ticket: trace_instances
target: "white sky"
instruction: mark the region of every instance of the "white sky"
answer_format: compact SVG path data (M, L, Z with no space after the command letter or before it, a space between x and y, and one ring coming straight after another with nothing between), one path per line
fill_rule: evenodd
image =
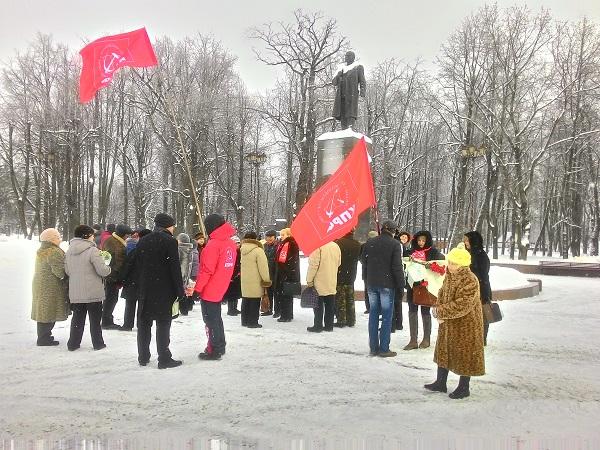
M247 39L248 28L272 21L291 21L293 9L300 8L310 11L319 10L337 19L339 32L347 36L359 59L368 67L387 58L393 57L410 61L419 57L430 62L437 53L440 46L466 15L486 3L482 0L432 0L428 1L388 0L361 1L355 0L305 0L301 2L281 0L118 0L0 0L0 60L4 60L33 39L36 32L51 33L57 41L65 43L75 50L83 46L84 39L92 40L107 34L113 34L146 26L151 38L166 35L177 38L198 33L209 34L221 41L230 52L238 57L237 69L250 90L261 90L273 84L276 75L275 70L257 61L251 47L259 44ZM527 1L497 0L500 6L526 3L531 9L536 10L543 6L550 9L555 17L562 20L573 19L586 15L600 25L600 0L531 0Z

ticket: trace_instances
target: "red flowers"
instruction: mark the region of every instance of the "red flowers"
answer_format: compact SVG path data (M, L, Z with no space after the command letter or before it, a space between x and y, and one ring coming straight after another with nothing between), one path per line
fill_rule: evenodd
M429 265L430 270L440 275L444 275L446 271L445 267L438 264L439 263L433 262Z

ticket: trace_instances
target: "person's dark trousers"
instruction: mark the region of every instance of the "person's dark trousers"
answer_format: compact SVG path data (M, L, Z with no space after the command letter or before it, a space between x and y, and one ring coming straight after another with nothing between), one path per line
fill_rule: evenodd
M242 298L241 315L241 322L242 326L249 326L258 324L260 309L260 298Z
M320 329L332 330L333 328L334 317L335 299L335 295L330 295L326 296L318 296L318 306L313 309L314 313L314 327Z
M102 319L102 326L107 326L114 325L114 321L113 314L115 307L118 301L119 287L118 283L105 283L105 298L103 302Z
M102 334L101 322L102 310L102 302L94 302L92 303L85 303L71 304L73 315L71 320L70 335L67 345L69 350L74 350L80 347L85 327L86 316L89 317L91 341L94 349L102 349L105 345Z
M281 294L277 293L275 293L273 297L273 301L272 305L274 317L275 318L279 317L281 314Z
M272 285L271 287L267 288L267 292L269 299L269 308L268 312L271 312L272 314L274 307L274 289Z
M151 355L150 350L150 345L152 334L151 332L153 320L145 318L142 316L138 318L137 336L138 352L138 362L143 363L149 361ZM156 320L156 344L158 356L158 362L166 362L172 359L172 355L169 349L170 341L171 318L166 320Z
M134 328L134 322L136 314L137 299L134 297L126 299L125 306L124 317L123 328L130 329Z
M293 296L280 295L279 300L280 300L281 320L291 321L293 318Z
M392 320L392 333L396 330L403 330L403 321L402 302L404 294L404 289L396 289L395 291L394 308Z
M193 302L190 297L182 297L179 302L180 314L184 315L188 315L189 311L191 311Z
M224 328L221 313L221 306L220 302L212 302L201 300L201 308L208 341L205 351L208 354L217 354L221 355L225 354L225 349L226 345Z
M239 311L237 309L238 303L238 299L228 299L227 303L228 305L228 315L238 315Z
M51 342L55 339L52 335L52 330L56 322L42 323L37 321L37 343L38 345L46 343Z
M366 313L370 311L370 306L368 293L368 289L366 284L365 282L364 289L364 300L366 309Z

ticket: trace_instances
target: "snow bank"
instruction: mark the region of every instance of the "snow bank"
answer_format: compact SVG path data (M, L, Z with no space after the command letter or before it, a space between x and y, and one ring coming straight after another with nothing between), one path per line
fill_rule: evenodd
M527 277L523 274L515 269L493 266L490 269L490 283L493 291L505 290L509 290L528 286ZM362 279L361 280L362 268L359 261L357 272L357 278L354 284L355 291L364 291L364 283ZM308 269L308 258L301 258L300 260L301 280L303 284L306 280L306 276Z

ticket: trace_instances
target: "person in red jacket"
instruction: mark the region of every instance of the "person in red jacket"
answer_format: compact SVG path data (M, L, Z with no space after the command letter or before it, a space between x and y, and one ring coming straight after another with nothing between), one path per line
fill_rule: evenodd
M202 314L205 325L208 342L205 350L197 356L203 360L218 360L225 352L226 341L221 312L221 302L225 293L228 289L236 261L237 255L236 243L230 238L236 233L236 229L219 214L211 214L205 218L204 223L209 240L202 252L199 270L194 290L198 293L201 303Z

